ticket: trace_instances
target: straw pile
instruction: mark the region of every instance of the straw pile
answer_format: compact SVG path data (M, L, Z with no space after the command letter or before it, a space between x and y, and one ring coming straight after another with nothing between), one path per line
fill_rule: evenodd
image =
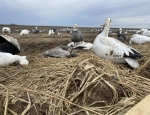
M138 61L140 64L140 68L134 70L130 68L127 64L114 64L108 60L104 60L98 57L91 51L81 51L77 52L79 57L69 58L42 58L38 55L51 48L55 47L59 45L67 45L70 41L70 34L61 34L61 37L57 38L57 36L53 38L49 37L43 34L38 36L34 35L29 38L21 38L17 35L13 38L18 38L21 48L20 55L26 55L30 63L28 67L23 68L19 68L15 66L11 66L4 68L0 68L0 115L67 115L122 115L147 95L150 93L150 81L149 77L150 69L150 49L149 51L150 45L148 44L143 46L133 45L144 57ZM93 33L85 33L84 36L86 42L93 42L97 34Z
M17 114L25 115L29 114L36 115L93 115L120 115L124 114L127 110L133 106L149 93L150 93L150 80L148 79L148 74L144 74L147 76L140 76L141 71L145 71L149 70L150 64L150 58L145 58L145 61L139 69L133 70L125 64L114 64L108 60L104 60L94 55L92 51L86 51L77 57L73 58L44 58L34 57L30 56L30 65L26 68L18 68L14 66L10 66L6 68L1 68L0 71L1 76L0 79L0 96L1 98L0 113L6 115L7 113L11 115L19 115Z

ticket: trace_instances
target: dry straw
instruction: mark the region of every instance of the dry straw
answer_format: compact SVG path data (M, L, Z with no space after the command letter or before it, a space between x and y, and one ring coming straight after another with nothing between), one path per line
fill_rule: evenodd
M86 53L75 58L69 58L71 59L64 58L60 59L56 58L36 58L34 63L31 63L30 67L24 68L17 68L12 66L5 68L1 68L0 71L1 75L0 80L0 91L1 103L4 103L0 107L0 113L7 115L10 113L14 115L25 115L30 113L34 111L34 114L38 115L42 114L55 115L77 115L81 114L90 115L119 115L124 114L127 110L133 106L145 96L150 93L150 81L147 77L149 76L140 76L139 73L149 67L150 63L150 59L147 60L139 69L135 70L130 69L127 65L121 64L115 64L107 60L100 59L100 58L94 55L91 51L87 51ZM17 109L20 107L22 109Z
M24 56L26 53L30 62L29 66L25 68L18 68L14 66L10 66L5 68L0 68L0 98L1 96L0 114L5 115L26 115L30 114L35 115L97 115L122 115L149 93L150 85L149 75L150 69L150 60L148 54L150 53L140 46L135 46L141 50L142 54L145 55L141 60L137 60L140 62L140 68L133 70L126 64L114 64L108 60L104 60L94 55L92 51L78 52L80 56L73 58L41 58L37 55L43 51L58 45L61 43L66 44L70 41L70 34L65 34L61 36L49 37L45 34L40 35L29 35L33 37L27 38L18 38L22 50L21 52ZM86 33L83 35L87 37L86 41L90 40L91 43L92 39L90 38L95 38L96 33L91 34ZM149 44L146 45L149 47Z

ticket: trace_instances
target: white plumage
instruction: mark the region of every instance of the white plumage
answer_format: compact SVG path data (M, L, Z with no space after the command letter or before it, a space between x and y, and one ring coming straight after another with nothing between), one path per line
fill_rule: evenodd
M143 31L142 35L150 37L150 31L147 30L149 29L140 29Z
M129 44L132 45L132 43L138 44L139 45L150 42L150 37L145 36L137 34L133 34L135 35L132 35L131 40L130 38Z
M25 29L20 32L20 36L25 37L29 37L29 35L30 31Z
M2 34L4 35L8 34L9 36L11 31L9 27L3 27L2 30Z
M74 49L81 49L85 50L92 49L93 45L92 43L88 43L83 41L81 42L76 42L76 47L74 42L70 42L70 43L66 45L68 46L73 46Z
M26 60L26 56L13 55L9 53L0 52L0 67L5 67L10 65L11 64L16 63L14 62L19 62L19 64L23 66L24 65L28 65L29 63L27 59Z
M138 68L139 66L138 62L135 59L141 58L142 57L140 53L138 51L131 47L126 45L127 44L125 44L114 38L110 37L108 37L108 35L110 27L110 22L111 22L110 18L107 18L104 24L104 28L101 34L98 35L94 41L93 46L93 50L95 54L102 58L111 60L112 61L116 63L127 63L133 68Z
M56 35L54 34L60 35L60 34L57 30L55 31L52 29L50 29L48 34L49 36L52 35Z
M51 28L49 31L49 36L55 34L53 30Z

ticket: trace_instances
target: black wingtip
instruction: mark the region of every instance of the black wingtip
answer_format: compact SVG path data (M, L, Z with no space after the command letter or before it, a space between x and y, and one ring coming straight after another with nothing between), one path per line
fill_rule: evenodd
M78 46L73 49L83 49L87 47L84 46Z
M67 58L76 57L79 55L72 53L68 56L67 57Z
M142 55L138 52L132 49L131 49L133 53L133 54L129 52L129 56L125 55L123 56L125 57L129 57L133 59L139 59L143 57L143 55Z

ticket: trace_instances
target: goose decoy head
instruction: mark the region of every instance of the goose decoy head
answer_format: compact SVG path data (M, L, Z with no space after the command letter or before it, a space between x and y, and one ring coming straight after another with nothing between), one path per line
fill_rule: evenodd
M106 22L102 25L103 27L103 29L106 25L111 23L111 19L109 18L108 18L104 21Z
M74 28L78 28L77 24L73 24L75 25L73 26Z
M78 27L77 24L74 24L73 26L73 30L76 31L77 31Z
M27 65L25 66L29 65L29 62L26 58L26 56L21 56L20 59L20 65L22 66Z

